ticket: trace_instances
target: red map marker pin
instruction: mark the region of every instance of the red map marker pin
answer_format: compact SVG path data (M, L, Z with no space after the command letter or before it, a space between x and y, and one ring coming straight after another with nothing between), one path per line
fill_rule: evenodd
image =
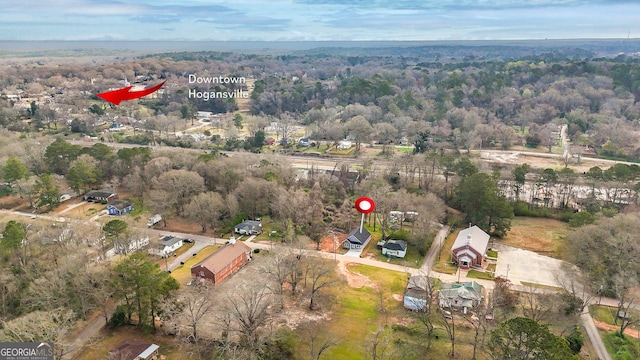
M364 214L368 214L374 211L375 209L375 204L373 200L369 198L365 197L360 197L362 198L357 199L355 203L355 207L360 213Z

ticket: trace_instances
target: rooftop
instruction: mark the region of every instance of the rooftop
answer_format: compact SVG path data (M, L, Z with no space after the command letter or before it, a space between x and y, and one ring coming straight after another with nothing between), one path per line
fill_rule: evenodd
M200 266L204 267L215 274L219 273L220 271L235 259L239 257L241 254L251 252L251 248L242 242L236 242L234 243L229 243L220 248L196 265L192 267L192 269Z
M466 245L468 245L476 250L481 253L485 253L483 252L486 251L490 237L490 236L477 226L476 225L460 231L451 249L455 249L463 247Z
M357 228L351 231L346 239L347 240L352 243L359 244L364 244L371 236L367 229L365 228L362 229L362 232L360 232L360 228Z

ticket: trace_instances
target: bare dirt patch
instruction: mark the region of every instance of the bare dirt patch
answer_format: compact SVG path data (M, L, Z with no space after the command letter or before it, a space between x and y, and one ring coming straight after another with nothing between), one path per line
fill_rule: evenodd
M18 207L24 206L25 202L25 200L20 198L18 195L9 195L11 196L7 196L0 198L0 208L3 209L12 209Z
M320 244L320 251L331 253L335 251L340 252L342 242L347 236L347 234L336 232L331 232L330 234L321 239ZM315 243L313 243L313 247L315 250Z
M372 288L377 289L377 285L366 276L351 271L347 268L354 263L346 263L339 260L338 265L339 272L347 279L349 286L356 288L360 288L364 286L367 286Z
M532 251L540 254L562 259L564 255L564 239L569 232L567 224L558 220L541 218L518 217L513 219L511 229L505 237L495 241L498 243Z
M620 326L608 324L604 322L599 321L595 319L593 319L594 323L598 328L611 331L618 331L620 330ZM624 333L624 334L639 340L640 336L638 330L627 328Z
M314 323L321 321L326 321L330 320L330 312L314 312L304 309L297 305L294 307L285 307L285 310L276 316L275 322L286 326L293 330L295 330L301 324L309 322Z

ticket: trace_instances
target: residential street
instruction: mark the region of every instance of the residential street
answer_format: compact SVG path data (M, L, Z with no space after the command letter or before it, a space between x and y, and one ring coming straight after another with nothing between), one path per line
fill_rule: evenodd
M473 279L466 278L466 271L452 275L430 271L440 249L450 230L449 226L442 226L435 238L433 243L427 254L422 266L418 269L379 261L374 259L322 252L314 250L302 250L306 254L312 256L319 256L329 259L333 259L344 264L356 263L394 271L404 272L409 276L415 274L427 274L444 282L453 282L469 280L473 280L482 285L489 291L493 290L494 282L489 280ZM528 288L520 284L520 280L548 285L556 286L554 274L560 271L558 260L536 254L532 257L527 251L523 256L529 260L535 258L547 264L534 271L527 268L521 271L515 266L531 262L504 256L507 253L520 253L526 251L519 249L505 249L504 247L500 250L503 255L499 259L510 260L497 267L496 274L501 275L506 275L506 264L509 263L509 274L508 278L512 281L514 290L527 292ZM175 237L194 239L195 243L190 250L173 259L167 264L169 270L173 270L206 246L225 243L228 239L215 238L199 235L149 229L149 235L152 239L156 239L160 236L170 235ZM612 359L607 352L590 315L587 311L581 317L590 340L602 360ZM104 317L96 316L80 331L70 344L74 349L96 335L104 325ZM6 210L0 210L0 212L21 216L32 217L54 221L78 221L58 216L35 215ZM271 250L272 245L253 241L253 236L244 242L253 249ZM610 306L617 306L617 300L604 298L601 303ZM72 358L74 351L64 358ZM512 269L510 264L515 265Z

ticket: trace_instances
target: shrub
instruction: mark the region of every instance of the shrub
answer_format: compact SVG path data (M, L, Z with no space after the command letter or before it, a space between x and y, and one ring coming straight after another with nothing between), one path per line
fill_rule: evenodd
M573 331L566 336L565 338L568 342L569 343L569 347L571 350L573 354L579 354L584 343L584 337L579 327L575 326Z
M122 306L118 306L112 315L109 321L108 326L111 328L115 328L127 324L127 315L125 310Z

